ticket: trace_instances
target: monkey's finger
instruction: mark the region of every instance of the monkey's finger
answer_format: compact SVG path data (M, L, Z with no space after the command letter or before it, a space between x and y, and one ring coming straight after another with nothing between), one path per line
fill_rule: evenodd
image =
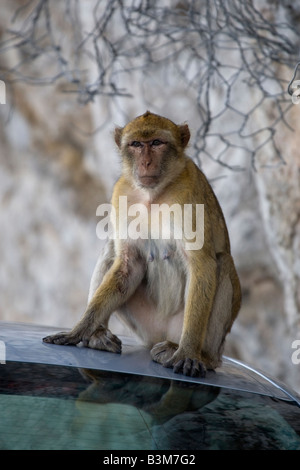
M197 377L205 377L206 373L206 369L202 362L195 359L193 360L189 358L187 358L179 361L174 365L173 370L176 373L184 373L182 374L186 376Z
M42 340L43 342L48 343L52 343L52 336L46 336L48 337L44 337Z
M187 376L190 376L191 374L192 367L193 361L189 358L184 359L180 360L174 364L173 371L176 373L182 373Z
M60 345L74 345L78 343L78 340L73 338L67 333L59 333L57 334L48 336L43 338L43 342L48 343L50 343Z
M206 369L202 362L199 361L195 359L192 362L192 366L190 375L193 377L199 377L204 378L206 374Z
M173 369L174 373L181 373L183 369L184 362L186 361L182 360L179 360L178 362L174 364Z
M108 351L114 352L117 353L121 353L122 349L122 343L120 339L109 330L107 330L107 332L105 336L104 337L104 343Z
M202 362L196 359L190 360L192 359L187 359L184 366L183 371L184 375L187 375L193 377L205 377L206 373L206 369Z
M105 348L108 351L116 353L121 353L122 349L122 344L120 340L116 337L112 339L106 337L104 340Z
M120 339L109 330L107 330L107 339L119 345L120 347L122 343Z
M189 358L186 358L183 365L183 374L187 376L196 376L197 370L193 360Z

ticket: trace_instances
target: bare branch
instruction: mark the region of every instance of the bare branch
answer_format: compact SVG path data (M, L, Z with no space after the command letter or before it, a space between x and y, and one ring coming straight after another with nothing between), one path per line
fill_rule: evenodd
M64 83L66 92L77 94L80 102L84 104L94 100L97 95L126 98L132 97L123 84L123 77L129 77L136 71L140 71L142 77L155 67L159 67L164 71L166 78L175 71L188 89L194 96L200 124L196 132L193 157L201 165L201 155L206 155L221 164L240 171L240 166L232 167L225 161L229 149L242 148L247 152L254 168L256 153L267 144L272 146L279 162L284 161L275 144L276 125L281 121L287 126L286 115L292 104L287 92L288 81L279 75L298 62L299 34L294 25L287 22L276 22L259 10L251 0L182 0L177 2L136 0L94 0L92 17L93 23L89 31L85 31L81 21L78 0L65 0L59 3L46 0L30 0L16 10L12 18L13 29L8 29L0 46L0 61L4 64L6 54L12 49L17 50L19 59L12 67L0 69L0 79L13 82L19 80L38 85ZM275 119L264 128L253 129L253 120L258 108L269 104L272 100ZM246 93L253 93L258 99L254 106L249 99L244 107L240 106L238 97L241 89ZM220 123L228 121L232 116L237 128L220 133ZM222 105L217 107L213 104L215 95L219 94ZM212 154L210 143L214 139L214 148L220 148L219 154ZM95 72L92 80L88 71L91 66ZM255 145L253 137L258 138Z

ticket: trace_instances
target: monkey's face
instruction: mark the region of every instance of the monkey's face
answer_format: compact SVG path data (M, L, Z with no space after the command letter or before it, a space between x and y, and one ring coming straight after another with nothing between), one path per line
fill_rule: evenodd
M157 116L148 112L137 118L122 129L116 129L115 134L115 140L121 151L125 173L133 178L136 184L141 187L148 188L155 188L161 184L165 184L174 177L174 173L180 166L178 161L183 160L184 149L188 141L190 134L187 126L178 126L168 119Z
M127 166L131 167L133 176L136 182L140 186L148 188L153 188L157 186L164 177L167 172L171 162L170 161L174 153L172 146L165 136L158 135L154 135L149 139L140 138L139 140L129 140L126 151L124 152Z

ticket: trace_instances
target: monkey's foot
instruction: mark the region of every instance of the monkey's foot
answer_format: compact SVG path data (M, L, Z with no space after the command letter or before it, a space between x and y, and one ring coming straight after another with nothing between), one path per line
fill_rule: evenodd
M112 334L110 330L102 326L101 326L90 335L77 333L77 334L70 332L63 332L43 338L44 343L50 343L60 345L76 345L82 342L84 347L88 347L93 349L104 350L111 352L117 353L121 353L122 344L118 337Z
M121 353L122 348L122 344L121 340L108 329L103 328L97 330L90 338L88 341L83 342L84 346L94 349L103 350L115 353Z
M194 377L205 377L206 373L206 368L203 362L197 359L193 359L188 357L182 357L178 350L170 359L163 364L165 367L172 368L175 373L183 373L183 375Z
M178 345L174 343L167 341L163 341L165 342L158 343L152 348L151 352L151 356L154 361L159 363L168 368L173 368L174 373L182 373L187 376L198 377L204 377L206 373L206 368L204 364L200 361L196 359L192 359L188 357L184 357L178 349Z
M169 360L171 359L171 358L177 350L178 349L178 345L169 341L164 341L154 345L150 352L151 356L153 360L154 361L163 365Z

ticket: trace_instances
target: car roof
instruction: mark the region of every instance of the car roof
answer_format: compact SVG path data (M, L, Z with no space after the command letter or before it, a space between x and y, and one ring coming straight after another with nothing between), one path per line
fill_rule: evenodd
M92 369L146 376L204 384L218 387L255 393L285 400L294 401L300 406L300 398L294 391L290 390L287 386L238 360L223 356L222 366L213 371L207 371L206 378L187 377L181 374L176 374L170 369L163 367L151 360L149 350L135 342L133 338L121 336L122 344L122 354L118 354L81 347L56 345L44 343L41 339L45 336L69 329L59 328L28 323L0 322L0 346L1 351L0 362L21 362L67 366L79 368Z

